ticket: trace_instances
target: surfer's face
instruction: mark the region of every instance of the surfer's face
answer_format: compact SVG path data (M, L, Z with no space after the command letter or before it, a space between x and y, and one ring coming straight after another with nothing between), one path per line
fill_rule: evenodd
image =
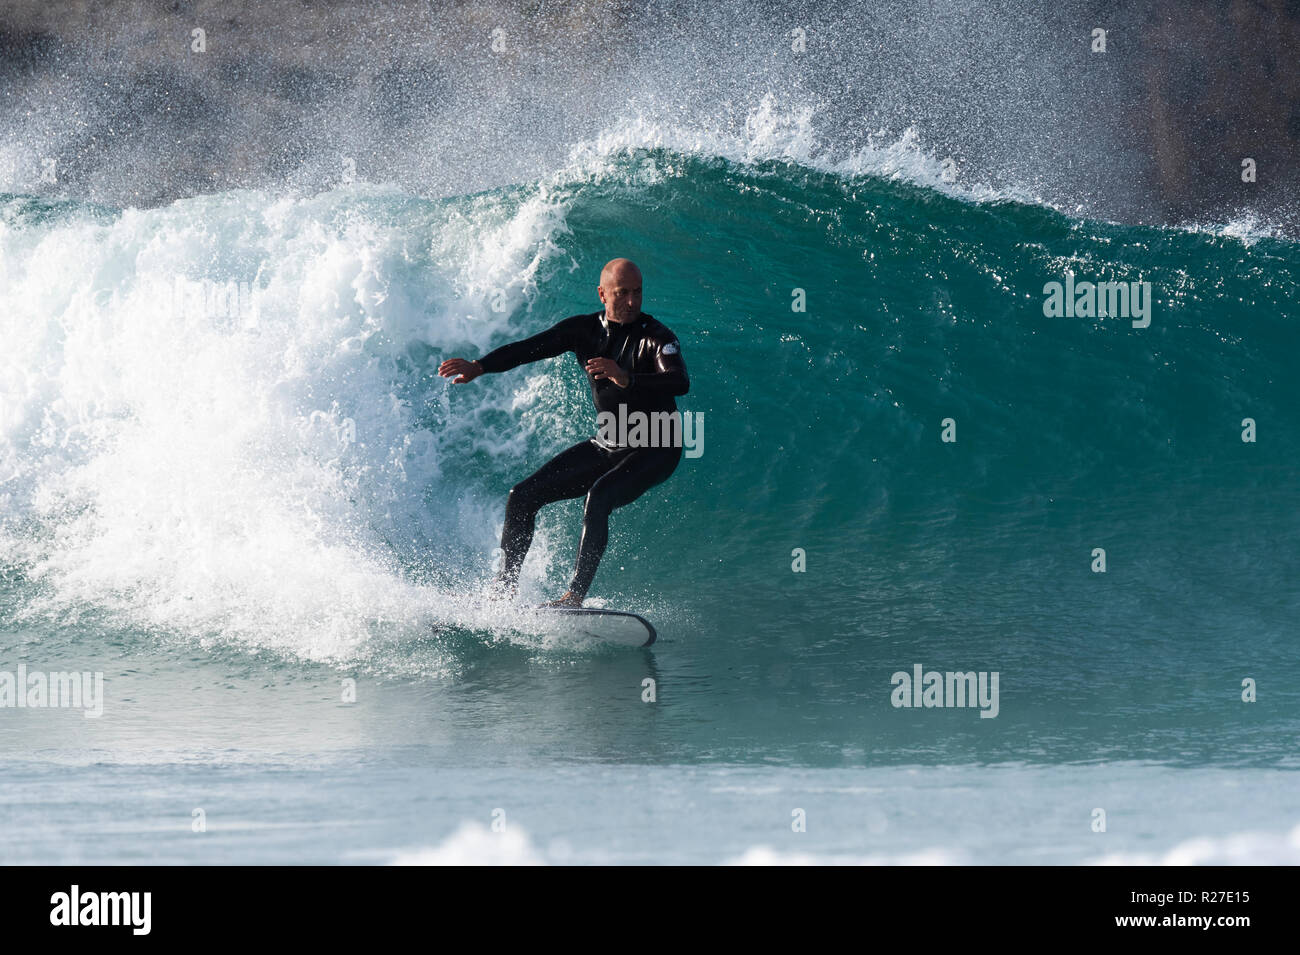
M640 272L634 268L621 268L603 275L598 290L599 297L606 306L606 317L610 322L625 323L635 320L640 314L642 299L642 282Z

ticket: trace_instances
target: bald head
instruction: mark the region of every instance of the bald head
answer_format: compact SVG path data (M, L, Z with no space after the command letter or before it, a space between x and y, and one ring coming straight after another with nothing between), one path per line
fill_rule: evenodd
M601 283L602 287L608 281L618 281L625 278L641 282L641 273L638 267L631 260L624 258L615 258L606 263L601 272Z
M608 262L602 270L597 294L606 307L606 316L609 321L619 323L631 322L639 317L642 300L642 277L639 269L630 259L616 258Z

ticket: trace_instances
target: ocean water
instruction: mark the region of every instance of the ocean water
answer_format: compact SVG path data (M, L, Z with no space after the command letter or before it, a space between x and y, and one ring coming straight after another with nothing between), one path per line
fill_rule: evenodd
M103 715L68 708L0 707L0 862L994 862L1294 862L1300 858L1298 574L1300 244L1255 220L1167 229L1078 218L1033 197L946 183L939 160L911 139L824 163L767 103L738 140L689 141L633 122L581 143L547 176L470 194L425 198L382 183L353 182L322 192L232 189L138 210L10 192L0 204L0 670L103 672ZM693 386L680 405L705 420L703 453L615 517L591 603L644 613L661 635L648 651L549 645L511 630L510 611L480 607L509 487L595 427L584 378L570 355L452 387L435 370L595 308L598 268L616 254L634 258L645 272L645 309L680 335ZM521 583L525 599L557 597L573 565L582 501L545 508ZM998 673L998 710L893 706L894 673L926 670ZM1151 319L1044 316L1045 282L1150 282Z

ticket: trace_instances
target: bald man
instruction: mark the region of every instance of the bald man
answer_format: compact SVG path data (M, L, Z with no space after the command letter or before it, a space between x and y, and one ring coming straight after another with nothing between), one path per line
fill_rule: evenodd
M532 362L572 351L587 374L596 410L620 417L620 406L628 413L677 412L675 397L688 393L689 381L677 337L664 325L642 311L642 276L636 264L618 257L605 265L596 292L605 309L593 313L571 316L536 336L500 347L474 362L455 357L440 364L439 374L458 384L468 383L484 373L499 373ZM528 478L513 487L508 496L501 542L505 560L496 582L502 590L515 594L520 569L532 541L537 511L548 503L586 495L581 540L568 592L544 606L582 607L608 540L608 518L614 509L629 503L671 475L682 457L680 442L668 447L636 447L620 435L612 441L603 431L600 437L587 439L561 452Z

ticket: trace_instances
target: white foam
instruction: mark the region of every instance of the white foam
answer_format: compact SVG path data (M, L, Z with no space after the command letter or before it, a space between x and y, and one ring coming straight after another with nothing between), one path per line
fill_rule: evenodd
M422 866L457 865L522 865L533 866L546 864L527 836L518 826L511 824L502 831L494 832L476 822L466 822L436 847L402 851L391 860L390 865L418 865Z
M781 852L765 846L751 848L724 864L748 866L774 866L849 865L862 866L914 865L937 866L969 864L969 860L962 854L939 848L933 848L893 855L884 854L874 855L818 854L802 852Z
M481 415L544 404L545 381L475 383L452 415L448 382L432 378L439 357L483 349L514 330L566 228L567 197L547 187L439 205L371 186L352 186L309 198L244 192L207 196L97 222L88 217L0 228L0 335L6 343L0 378L1 561L19 565L43 594L25 602L25 616L74 618L89 609L129 625L249 642L320 660L347 657L375 634L453 613L457 602L449 593L412 584L393 562L395 552L417 561L428 546L455 541L467 567L486 566L495 542L489 513L500 501L478 499L447 457L483 448L517 457L528 432L561 427L554 414L534 413L504 437L480 426ZM255 306L233 315L176 303L176 278L247 287ZM415 364L433 348L432 367Z
M1182 231L1204 234L1237 240L1249 248L1262 239L1287 239L1286 231L1281 225L1267 221L1257 214L1249 212L1243 212L1231 217L1226 223L1192 223L1177 227Z
M1163 852L1131 853L1113 853L1089 862L1095 865L1149 866L1230 865L1300 865L1300 824L1286 833L1244 832L1218 837L1198 837L1186 840Z
M679 119L665 122L638 112L571 148L567 167L557 177L577 179L601 174L613 161L641 150L662 149L688 155L723 158L738 163L785 161L839 176L875 176L906 181L957 198L975 202L1018 201L1050 206L1044 199L1023 191L997 188L978 181L967 181L958 166L954 174L945 173L945 158L926 146L917 127L909 127L893 139L882 135L857 149L834 152L826 149L816 127L817 107L804 105L783 108L775 94L767 93L747 114L742 130L686 124ZM650 183L681 173L670 165L665 168L646 162L636 174Z

